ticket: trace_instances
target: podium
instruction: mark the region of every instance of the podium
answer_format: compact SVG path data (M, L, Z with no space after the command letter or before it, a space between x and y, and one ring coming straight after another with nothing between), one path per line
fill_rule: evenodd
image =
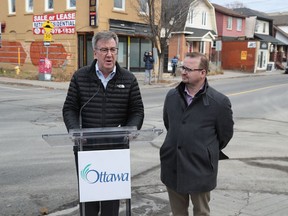
M74 145L74 151L77 150L77 155L75 155L78 181L78 192L80 204L80 215L85 216L85 202L89 202L111 200L126 200L126 215L131 216L131 181L130 158L130 142L137 141L151 141L158 136L163 133L163 130L154 128L150 129L139 130L135 127L108 127L104 128L93 128L75 129L71 130L66 134L46 134L42 135L43 138L49 145L54 146Z

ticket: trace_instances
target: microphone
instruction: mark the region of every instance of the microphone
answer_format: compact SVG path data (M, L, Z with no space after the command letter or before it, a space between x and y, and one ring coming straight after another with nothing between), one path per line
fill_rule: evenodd
M85 107L98 93L100 89L100 85L98 85L98 88L96 92L89 98L87 102L84 103L80 109L79 114L79 127L81 131L82 128L82 112Z
M84 142L83 138L82 123L82 112L85 107L98 93L100 89L100 85L98 85L98 89L97 90L81 107L79 113L79 123L80 135L79 133L80 137L79 142L78 144L80 148L80 151L83 151L83 143L84 145L83 140Z
M81 106L79 113L79 122L80 134L80 138L78 144L78 146L81 148L78 150L83 151L83 145L85 141L83 139L82 122L82 112L85 107L98 93L100 89L100 84L98 84L98 88L96 92ZM82 215L85 215L85 207L84 203L81 203L82 213ZM78 165L78 160L77 162L77 167ZM99 83L98 81L97 83Z

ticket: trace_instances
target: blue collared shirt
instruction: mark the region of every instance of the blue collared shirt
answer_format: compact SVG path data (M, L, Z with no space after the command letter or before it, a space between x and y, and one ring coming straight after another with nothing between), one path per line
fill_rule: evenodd
M185 86L184 92L185 94L185 98L189 107L190 103L191 104L195 96L192 96L189 92L186 85ZM203 89L204 85L203 85L195 95L200 91Z
M96 74L101 81L105 89L106 89L107 83L115 76L116 72L116 66L114 66L113 71L105 78L103 74L99 69L98 64L96 63L95 67L96 71Z
M191 96L187 88L187 87L186 85L184 90L185 94L185 98L188 105L188 106L192 103L193 99L193 98L192 94Z

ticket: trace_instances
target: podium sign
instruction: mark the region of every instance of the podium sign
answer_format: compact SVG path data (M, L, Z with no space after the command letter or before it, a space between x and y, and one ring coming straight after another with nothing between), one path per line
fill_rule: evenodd
M135 127L128 127L94 128L75 129L69 130L69 134L43 134L42 136L44 140L52 146L71 145L71 140L75 147L79 147L77 164L78 164L79 193L81 215L85 216L85 202L111 200L126 200L126 215L131 216L131 182L130 159L129 141L150 141L162 134L163 130L154 128L140 131Z
M80 202L101 201L108 200L131 199L131 182L130 159L130 149L120 149L118 150L108 150L86 151L82 151L78 152L78 159L79 181L79 192Z

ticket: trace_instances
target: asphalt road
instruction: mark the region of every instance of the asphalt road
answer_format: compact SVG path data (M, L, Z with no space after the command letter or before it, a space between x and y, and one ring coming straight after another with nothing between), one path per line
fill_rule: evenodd
M211 208L213 216L244 215L262 215L284 216L288 211L288 186L287 182L288 174L287 138L288 130L288 75L279 74L271 76L248 77L213 80L209 84L229 96L232 102L235 124L235 135L225 150L231 159L220 162L218 184L212 195ZM40 215L41 210L46 210L53 215L77 215L77 185L72 146L51 147L42 139L41 134L67 133L60 114L66 91L19 85L9 85L0 83L0 109L1 113L0 130L1 139L0 150L0 215L6 216L17 215ZM152 142L131 143L132 196L132 209L133 215L169 215L169 205L165 188L159 180L159 149L165 136L165 132ZM164 129L162 121L162 108L164 97L169 88L165 87L158 88L142 88L145 111L144 129L154 127Z

